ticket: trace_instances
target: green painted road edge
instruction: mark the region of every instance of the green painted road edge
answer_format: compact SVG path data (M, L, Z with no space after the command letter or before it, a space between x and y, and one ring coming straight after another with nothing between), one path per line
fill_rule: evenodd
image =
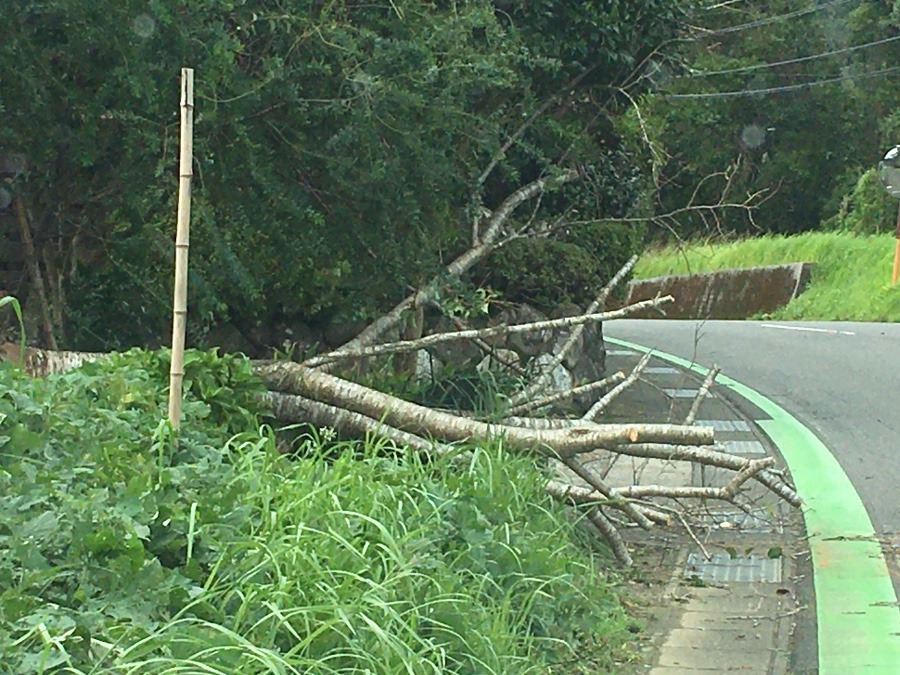
M819 674L824 675L847 675L857 673L900 673L900 612L885 558L866 510L852 484L833 455L814 433L779 405L752 389L720 374L715 381L746 399L773 418L755 421L779 449L789 468L798 492L804 500L803 512L812 559L817 616ZM604 337L607 342L645 353L651 352L658 357L704 376L709 369L679 357L616 338Z

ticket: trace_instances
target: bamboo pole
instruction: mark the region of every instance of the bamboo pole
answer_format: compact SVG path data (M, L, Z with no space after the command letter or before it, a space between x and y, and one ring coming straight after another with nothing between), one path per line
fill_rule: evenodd
M193 127L193 69L183 68L181 83L181 127L179 185L175 255L175 276L173 306L173 326L168 415L171 424L174 429L179 426L183 393L184 365L184 352L187 314L187 282L191 199Z

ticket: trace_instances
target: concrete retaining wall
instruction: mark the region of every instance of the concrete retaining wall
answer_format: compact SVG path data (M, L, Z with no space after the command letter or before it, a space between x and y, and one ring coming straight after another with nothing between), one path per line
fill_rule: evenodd
M792 263L784 265L728 270L710 273L689 275L677 275L635 280L629 284L627 303L632 303L662 295L672 295L676 300L665 307L665 318L686 319L739 319L773 311L796 297L804 290L809 279L813 263ZM661 318L657 312L645 314L644 318Z

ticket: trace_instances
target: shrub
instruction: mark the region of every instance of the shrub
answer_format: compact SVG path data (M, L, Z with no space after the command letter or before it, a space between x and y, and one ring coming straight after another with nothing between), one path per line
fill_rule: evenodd
M590 301L603 284L597 273L598 263L591 254L576 244L548 239L520 239L513 242L493 253L484 265L486 269L481 280L500 292L507 301L531 304L542 310L549 310L565 302L580 304Z
M886 192L877 175L877 170L873 168L866 171L860 176L853 190L842 199L838 212L825 222L826 226L836 229L862 234L876 234L893 231L896 223L897 201Z
M567 240L572 242L591 253L597 262L597 273L602 283L606 283L632 255L642 250L647 228L644 223L629 223L602 221L597 221L580 225L568 235Z
M0 369L0 672L18 675L41 673L313 673L544 673L563 660L590 664L594 672L611 670L627 639L626 616L594 560L572 543L573 525L543 490L545 479L532 458L507 454L501 447L475 448L463 466L447 457L430 464L413 455L389 456L378 443L323 446L311 438L297 460L278 455L271 430L251 424L255 410L243 409L239 434L224 393L230 389L236 407L253 387L242 364L196 353L189 363L212 366L209 381L192 375L177 443L165 423L164 354L137 352L44 380L32 380L5 364Z
M478 282L488 284L510 301L530 304L546 312L566 302L584 306L592 301L598 292L632 255L640 250L645 232L643 225L599 221L577 225L557 239L524 239L516 240L492 254L476 274Z

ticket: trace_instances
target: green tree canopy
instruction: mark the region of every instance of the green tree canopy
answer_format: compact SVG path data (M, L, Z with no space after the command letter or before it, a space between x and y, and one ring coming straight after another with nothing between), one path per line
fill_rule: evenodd
M764 3L722 3L694 14L692 23L703 28L682 44L680 55L657 61L647 75L658 84L660 94L648 97L645 111L647 123L671 158L661 172L661 202L664 208L682 204L705 176L728 170L729 176L708 182L701 191L708 199L728 185L732 195L738 198L762 190L767 199L755 213L755 224L748 221L746 212L734 211L719 223L724 230L742 232L762 230L785 233L817 228L824 217L830 216L864 171L874 166L885 150L900 141L900 91L897 87L900 25L900 4L894 0L844 0L816 3L782 0ZM689 217L682 222L682 233L707 232L708 222Z
M214 323L231 322L246 333L287 319L366 318L383 309L465 247L472 218L482 207L493 208L511 191L560 165L584 167L594 187L581 219L621 214L636 207L639 189L623 194L616 176L640 163L613 122L620 106L613 88L631 77L651 53L675 34L688 3L666 0L563 2L386 0L382 2L223 0L172 3L161 0L9 0L0 29L0 150L26 157L28 170L15 178L14 189L27 201L55 302L67 304L70 345L95 348L157 343L167 335L178 138L178 73L183 65L196 70L195 193L191 259L191 304L195 339ZM488 177L478 180L505 142L534 116ZM547 199L544 210L567 208L561 199Z

